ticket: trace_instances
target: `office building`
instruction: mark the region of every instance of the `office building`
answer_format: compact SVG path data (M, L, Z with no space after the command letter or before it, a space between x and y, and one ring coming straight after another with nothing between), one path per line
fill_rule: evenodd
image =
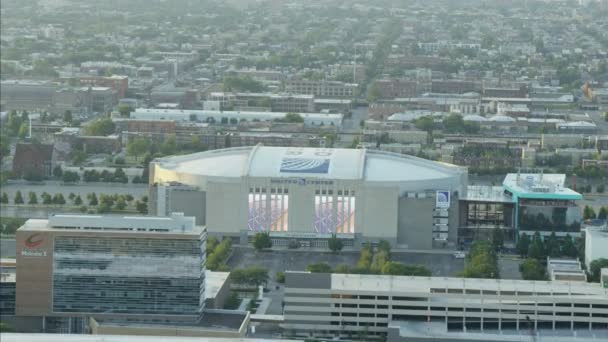
M368 241L374 242L382 239L411 248L424 249L447 246L455 242L458 219L457 200L466 195L467 173L465 168L409 156L385 152L349 149L267 147L259 146L234 148L156 159L150 166L150 212L161 216L176 210L197 217L197 223L206 225L208 232L213 235L234 237L244 243L257 232L269 232L276 245L286 244L291 239L300 239L314 245L326 246L328 237L335 234L350 245Z
M337 81L333 81L319 80L321 81L309 80L293 79L285 81L285 91L289 93L300 94L306 94L313 95L317 97L336 98L351 98L358 94L358 84L348 83Z
M518 235L524 233L532 236L538 230L543 237L555 232L558 237L564 237L569 234L573 237L580 236L581 211L577 201L582 200L582 195L571 189L565 187L566 174L519 173L507 174L501 186L469 186L466 197L460 199L460 215L459 242L466 245L475 240L491 238L493 229L501 229L507 242L515 242Z
M17 231L16 238L17 268L16 315L29 318L36 322L41 331L58 322L68 322L71 332L84 332L89 318L103 319L142 320L197 322L201 317L205 301L205 249L206 232L199 226L195 226L194 218L175 213L167 217L129 217L89 215L52 215L48 220L30 219Z

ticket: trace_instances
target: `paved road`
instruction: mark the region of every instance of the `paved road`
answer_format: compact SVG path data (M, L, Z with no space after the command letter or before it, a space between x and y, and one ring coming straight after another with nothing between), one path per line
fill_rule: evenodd
M57 181L48 181L43 184L38 185L21 181L11 182L2 186L2 191L7 193L11 202L17 190L21 192L27 202L27 194L31 191L36 192L39 198L44 191L52 195L56 193L62 193L66 198L71 193L80 194L83 199L86 194L93 192L99 196L99 194L130 194L136 198L138 198L148 193L148 186L145 184L130 184L108 183L85 183L73 185L65 185Z
M16 252L15 239L7 239L3 238L1 239L0 240L0 258L16 257Z

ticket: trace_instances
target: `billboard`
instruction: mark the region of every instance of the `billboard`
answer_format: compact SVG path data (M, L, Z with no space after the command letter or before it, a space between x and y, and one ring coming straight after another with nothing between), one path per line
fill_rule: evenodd
M450 191L445 191L441 190L436 192L436 208L449 208L450 206Z

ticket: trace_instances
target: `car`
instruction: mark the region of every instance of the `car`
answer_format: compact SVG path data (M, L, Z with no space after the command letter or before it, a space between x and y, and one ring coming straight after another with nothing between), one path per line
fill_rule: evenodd
M454 258L459 259L464 259L466 255L464 252L458 251L453 254Z

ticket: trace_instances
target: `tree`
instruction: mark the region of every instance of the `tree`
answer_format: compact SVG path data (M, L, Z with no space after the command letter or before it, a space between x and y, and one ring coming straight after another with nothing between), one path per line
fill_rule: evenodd
M126 183L128 182L128 178L122 168L118 167L119 168L116 168L114 173L113 175L113 179L115 182Z
M29 196L28 204L34 205L38 203L37 196L35 192L29 192L28 196Z
M594 219L596 218L596 214L593 208L587 205L586 204L583 210L583 219L586 220L590 219Z
M106 136L111 134L115 132L115 125L110 118L104 118L91 122L84 130L87 135L94 136Z
M72 112L70 110L66 110L63 115L63 121L66 123L71 124L73 119Z
M573 258L577 258L579 253L575 244L570 234L567 234L564 238L562 242L561 250L561 254L567 257Z
M89 206L94 206L98 205L98 201L97 197L95 193L91 193L87 195L87 199L89 200Z
M414 265L406 265L400 262L390 261L386 262L382 268L382 274L387 275L410 276L430 276L432 275L431 271L426 268L422 266Z
M168 138L162 143L160 150L163 155L171 155L175 154L177 150L177 146L175 137L172 136Z
M370 87L368 91L367 97L367 101L370 103L376 102L380 97L381 95L380 90L377 84L377 83L374 82Z
M599 219L606 220L608 217L608 207L604 206L600 208L599 213L597 217Z
M268 232L259 232L254 235L253 241L253 245L256 251L260 251L266 249L268 249L272 247L272 241Z
M47 205L53 204L52 203L52 199L51 195L46 192L43 192L41 195L42 200L42 204Z
M131 106L122 104L124 105L119 105L118 110L120 114L121 117L130 117L130 113L134 110L133 109Z
M356 268L360 270L370 270L373 257L373 256L370 245L366 245L364 246L363 246L360 253L360 257L357 263Z
M18 135L20 139L24 139L28 136L29 130L28 124L25 122L23 122L20 126L19 128Z
M498 228L492 230L492 244L494 251L498 252L502 250L504 245L504 234L502 230Z
M8 198L8 194L5 192L3 192L0 201L3 204L8 204L9 200Z
M63 171L60 165L56 165L53 169L53 176L56 178L61 178L63 174Z
M63 175L62 179L64 183L74 183L80 181L80 177L77 172L71 171L65 171L63 174Z
M522 258L527 256L530 244L531 243L530 238L528 234L521 234L517 242L516 247L517 252Z
M124 198L124 197L121 196L116 200L115 207L118 210L124 210L126 207L126 202Z
M68 194L68 199L73 201L75 199L76 195L72 192L70 192L69 196Z
M388 259L390 259L391 255L391 247L390 243L386 240L380 240L377 247L379 251L382 251L386 253Z
M66 202L64 196L60 193L58 193L53 196L53 203L57 205L64 205Z
M546 273L545 269L540 261L532 258L529 258L520 264L519 269L523 279L526 280L546 280Z
M147 214L148 212L148 208L147 203L138 201L137 200L135 205L137 211L142 214Z
M351 269L349 265L347 264L338 264L334 269L334 273L347 274L351 273Z
M310 264L306 267L306 271L314 273L332 273L332 269L330 265L326 263L316 263Z
M533 258L538 260L542 260L546 258L544 244L539 232L537 231L534 235L532 239L531 243L529 247L528 256L529 258Z
M603 184L599 184L596 188L596 192L599 193L603 193L605 190L605 185Z
M545 255L554 258L561 256L561 247L556 235L554 231L550 236L546 238L544 242L545 248Z
M79 206L83 203L82 199L80 195L77 195L74 199L74 204L78 206Z
M594 282L598 282L600 281L601 269L604 268L608 268L608 259L604 258L601 258L591 261L589 269L590 281Z
M255 266L253 267L236 269L231 272L231 281L236 284L243 285L258 286L266 284L268 280L268 270L264 268Z
M424 116L415 120L414 124L416 128L423 131L430 132L433 130L435 124L433 118L430 116Z
M143 154L149 150L149 144L150 146L148 139L147 139L143 137L136 137L127 144L127 153L132 156L133 156L137 159L139 156Z
M285 273L280 271L276 273L275 278L276 282L281 283L281 284L285 283Z
M466 278L499 278L498 260L492 245L489 241L478 241L474 242L468 255L467 256L467 261L462 275Z
M383 266L389 261L389 259L388 255L385 251L379 250L378 252L374 254L370 268L370 272L374 274L380 274L382 271Z
M288 112L290 113L286 113L285 116L282 121L290 123L300 123L304 122L304 120L300 114L294 113Z
M343 242L339 239L336 236L336 234L332 234L332 236L329 240L328 238L328 246L331 251L335 253L339 252L343 247Z
M24 202L22 195L20 191L17 191L14 198L14 204L23 204Z

